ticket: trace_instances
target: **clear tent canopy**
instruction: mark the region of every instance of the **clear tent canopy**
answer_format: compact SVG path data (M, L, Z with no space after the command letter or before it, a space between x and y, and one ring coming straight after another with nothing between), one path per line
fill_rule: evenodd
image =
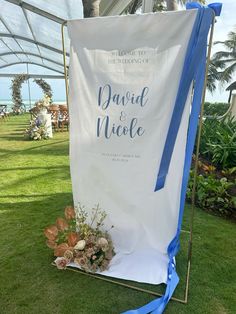
M58 1L52 0L0 0L0 76L10 76L10 71L15 65L26 64L29 68L33 65L41 68L40 74L45 74L45 71L48 70L58 76L62 77L64 72L63 69L63 59L61 33L61 25L65 20L82 18L83 13L81 0L62 0ZM121 14L124 10L132 1L128 0L112 1L114 0L102 0L100 4L100 15L110 15ZM69 63L69 41L67 32L65 32L66 62L68 66Z

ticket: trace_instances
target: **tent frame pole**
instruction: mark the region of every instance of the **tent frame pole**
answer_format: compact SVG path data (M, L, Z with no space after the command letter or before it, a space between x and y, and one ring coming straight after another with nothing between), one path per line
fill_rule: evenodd
M196 189L198 170L199 152L203 119L204 105L207 86L207 76L210 60L211 51L213 40L214 29L215 19L215 15L213 12L213 17L208 45L208 49L207 54L205 75L203 91L202 93L201 108L199 119L199 125L197 138L196 151L194 170L193 186L192 193L191 201L190 222L190 231L182 230L181 231L189 234L188 250L187 257L187 271L185 281L185 286L184 297L183 299L172 297L171 300L184 304L188 303L189 286L192 254L193 234L193 229L195 209L196 193ZM163 296L163 294L148 289L144 289L133 285L126 284L125 282L120 282L101 275L89 273L79 269L75 269L71 267L66 267L66 269L94 278L98 279L121 286L156 296ZM69 111L68 93L69 91L68 84L68 73L66 63L66 56L65 43L64 28L67 24L67 20L61 24L62 46L63 53L64 73L65 82L66 98L67 106ZM53 267L57 264L52 263Z
M69 105L68 96L69 92L68 81L68 72L66 62L66 57L65 40L64 27L66 26L67 22L68 21L64 21L61 25L61 29L62 43L63 58L64 74L65 84L66 100L68 110L69 112Z

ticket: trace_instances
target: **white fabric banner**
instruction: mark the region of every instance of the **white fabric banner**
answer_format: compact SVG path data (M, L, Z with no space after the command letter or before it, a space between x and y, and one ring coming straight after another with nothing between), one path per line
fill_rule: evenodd
M114 277L155 284L166 282L168 261L167 248L176 233L178 221L180 197L190 105L191 90L185 106L170 165L164 188L154 193L157 175L174 106L189 40L196 16L197 10L127 16L96 18L68 21L69 36L71 41L69 87L70 127L70 157L73 194L75 207L79 201L89 209L98 203L107 212L106 229L114 225L111 234L115 247L116 254L108 271L102 274Z

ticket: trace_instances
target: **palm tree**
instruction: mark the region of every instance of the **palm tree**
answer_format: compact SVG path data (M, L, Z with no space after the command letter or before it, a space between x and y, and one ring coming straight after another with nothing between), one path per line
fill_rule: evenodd
M99 16L99 9L100 1L102 0L82 0L83 6L84 17L86 18L90 17L94 17Z
M220 77L219 73L217 69L217 67L213 61L211 60L209 64L208 70L207 81L207 88L212 94L216 88L216 81L218 81Z
M219 81L223 84L230 81L232 77L236 70L236 27L235 30L228 33L228 38L224 41L218 41L213 44L220 44L223 46L224 50L219 51L214 54L212 60L212 62L216 63L218 68L223 70L218 72L219 76Z
M165 9L169 11L178 10L178 5L181 4L185 4L185 3L190 0L154 0L154 6L153 11L161 11ZM84 12L84 16L85 18L99 16L99 7L101 0L82 0ZM142 4L142 0L135 0L126 8L125 13L127 13L134 14L137 10ZM200 3L205 3L205 0L199 0Z
M183 5L187 2L189 2L189 0L165 0L166 4L166 7L167 11L173 11L178 10L178 6L179 4ZM205 0L200 0L197 2L204 4L205 2Z
M185 3L189 1L190 0L154 0L154 4L153 9L154 12L159 11L168 10L166 11L171 11L178 10L178 8L179 4L180 4L184 5ZM142 4L142 0L134 0L129 6L126 11L127 13L134 14L137 10ZM204 4L205 2L205 0L199 0L200 3Z

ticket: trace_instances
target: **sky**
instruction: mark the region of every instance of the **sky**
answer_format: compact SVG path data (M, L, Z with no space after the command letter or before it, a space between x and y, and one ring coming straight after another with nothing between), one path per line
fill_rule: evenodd
M217 22L215 26L214 38L212 39L215 41L224 41L227 37L228 33L233 30L234 26L236 27L236 0L222 0L223 6L221 16L217 18ZM61 100L65 100L65 88L63 80L49 80L45 80L51 85L53 92L53 97L54 101ZM218 86L216 92L212 95L208 91L206 97L206 101L215 102L227 102L228 96L228 92L224 91L228 84L227 83L224 87ZM5 78L0 78L0 101L7 99L11 99L11 92L10 87L11 83L11 79ZM26 73L26 65L17 65L1 70L1 73ZM31 98L35 100L42 98L42 92L40 88L34 83L30 79L31 94ZM28 99L28 88L27 83L24 83L22 89L22 99ZM40 73L42 68L36 66L30 65L30 73ZM220 45L213 45L212 53L214 53L222 48ZM54 74L52 71L46 70L45 74ZM207 4L214 2L215 1L206 1ZM232 82L236 80L236 73L232 81Z

